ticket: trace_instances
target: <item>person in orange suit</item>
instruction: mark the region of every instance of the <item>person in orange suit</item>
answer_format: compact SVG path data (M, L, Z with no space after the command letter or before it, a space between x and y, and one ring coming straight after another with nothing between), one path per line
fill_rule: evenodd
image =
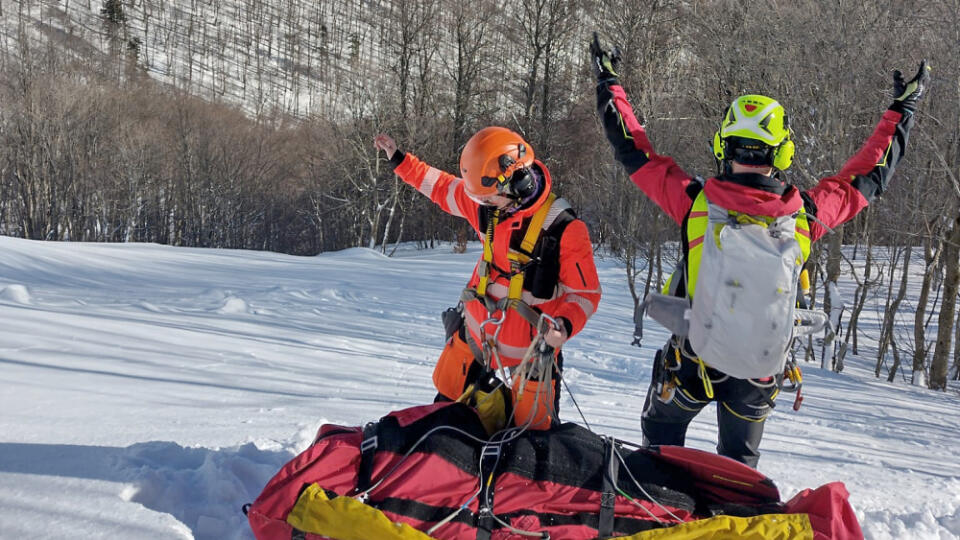
M384 133L374 138L375 147L385 153L398 176L448 213L467 220L485 246L462 297L461 324L454 324L432 376L441 400L455 400L484 377L511 368L513 424L534 429L548 429L557 416L563 344L582 329L598 307L601 291L587 226L575 214L569 203L553 194L551 176L546 166L535 158L534 149L518 134L504 127L486 127L475 134L465 146L460 157L459 176L433 168L410 153L400 152L394 139ZM552 349L553 365L520 367L535 349L540 353Z

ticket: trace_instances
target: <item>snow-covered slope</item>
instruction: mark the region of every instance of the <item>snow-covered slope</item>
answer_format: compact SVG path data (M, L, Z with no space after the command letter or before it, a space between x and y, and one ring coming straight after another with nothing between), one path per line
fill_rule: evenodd
M138 244L123 245L47 243L0 237L0 498L0 538L250 538L240 506L253 500L268 478L296 452L306 447L321 422L360 424L392 410L432 400L431 368L443 341L438 314L456 298L477 257L478 245L461 256L447 250L404 251L392 259L360 249L303 258L260 252L190 249ZM787 396L769 420L759 469L776 480L784 496L834 480L845 481L868 538L956 538L960 533L960 397L873 379L869 361L848 358L844 374L823 373L812 365L804 366L806 399L800 412L791 412ZM604 295L598 314L566 350L566 380L593 430L639 442L639 414L649 379L650 357L667 336L650 322L643 350L629 347L631 305L621 269L610 260L599 262ZM693 423L688 444L709 451L716 445L713 411L707 410ZM560 413L566 420L582 422L567 394Z
M373 0L354 2L317 2L309 0L163 0L116 1L112 24L105 15L106 0L20 0L0 6L0 50L42 52L51 47L61 57L101 65L123 79L138 72L202 98L236 104L251 113L274 111L300 117L315 113L327 118L346 117L369 104L357 99L357 92L377 76L395 59L385 28L395 15L396 4ZM21 49L21 38L25 38L30 47Z

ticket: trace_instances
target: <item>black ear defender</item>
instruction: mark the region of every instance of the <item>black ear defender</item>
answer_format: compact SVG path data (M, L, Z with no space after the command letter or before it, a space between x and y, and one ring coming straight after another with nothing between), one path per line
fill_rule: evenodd
M520 199L525 199L535 194L538 187L534 173L526 167L520 167L513 171L510 177L505 178L501 176L501 190L508 196ZM516 160L508 154L502 154L498 160L498 164L505 173L512 166L516 164ZM526 154L526 146L520 142L517 146L518 159L522 159Z
M538 187L534 174L529 168L522 168L516 170L511 177L510 182L510 191L517 197L521 199L525 199L535 194Z

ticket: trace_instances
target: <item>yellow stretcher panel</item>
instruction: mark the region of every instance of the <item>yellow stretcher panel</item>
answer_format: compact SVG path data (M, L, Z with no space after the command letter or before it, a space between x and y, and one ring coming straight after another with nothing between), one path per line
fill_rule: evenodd
M287 523L302 532L320 535L339 540L430 540L431 537L405 524L394 523L379 510L350 497L342 497L328 498L324 490L315 484L311 484L303 492L287 518Z

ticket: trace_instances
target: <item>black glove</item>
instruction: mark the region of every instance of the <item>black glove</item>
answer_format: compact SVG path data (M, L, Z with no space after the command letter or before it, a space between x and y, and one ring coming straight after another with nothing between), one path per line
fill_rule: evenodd
M609 52L601 46L598 35L595 31L590 47L593 69L598 81L601 82L616 81L619 75L616 70L617 66L621 59L621 54L619 49L615 45Z
M893 84L894 104L890 107L901 112L909 111L911 113L916 112L917 102L922 96L927 86L929 85L930 77L929 73L930 69L925 60L922 60L917 74L908 82L904 82L903 75L899 70L894 70L893 75L894 82Z

